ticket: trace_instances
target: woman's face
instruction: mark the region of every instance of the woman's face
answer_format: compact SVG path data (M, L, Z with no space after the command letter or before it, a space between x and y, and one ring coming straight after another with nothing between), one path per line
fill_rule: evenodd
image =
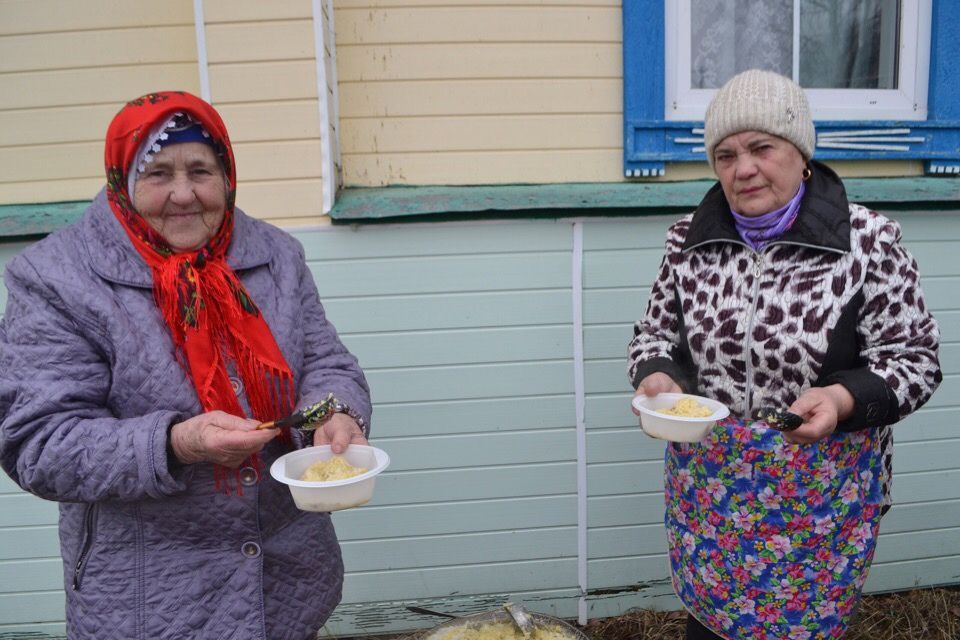
M134 183L133 206L149 225L160 234L176 252L185 252L201 248L217 231L225 215L227 189L223 169L211 147L198 141L164 146Z
M729 204L734 211L744 216L757 216L772 212L786 205L796 194L799 188L805 163L801 153L793 144L782 138L758 131L744 131L729 136L721 141L714 149L714 168Z

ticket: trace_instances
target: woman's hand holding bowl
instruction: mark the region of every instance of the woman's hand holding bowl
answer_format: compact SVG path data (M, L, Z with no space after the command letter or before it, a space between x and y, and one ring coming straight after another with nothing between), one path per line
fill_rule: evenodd
M329 444L334 454L342 454L349 445L356 444L367 445L368 441L364 436L361 428L353 418L346 414L337 412L333 415L314 431L314 439L313 444L316 446Z
M174 425L170 432L170 444L177 459L184 464L191 464L199 462L211 462L230 468L236 468L252 454L260 451L266 443L275 438L280 431L272 429L257 430L258 421L235 416L222 411L210 411Z
M645 377L639 384L635 393L635 397L642 395L650 397L666 392L679 393L683 391L676 382L668 375L662 372L655 372ZM639 416L640 412L631 404L632 411Z

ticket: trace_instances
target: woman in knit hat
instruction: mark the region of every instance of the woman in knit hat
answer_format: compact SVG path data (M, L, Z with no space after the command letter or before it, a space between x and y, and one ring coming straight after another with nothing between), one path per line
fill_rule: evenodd
M180 91L149 94L127 104L110 123L105 144L106 185L79 221L33 245L6 266L8 301L0 332L0 464L23 489L60 504L60 541L64 564L68 636L77 640L207 638L249 640L313 638L340 599L344 568L329 514L297 511L288 489L263 473L277 457L296 447L330 443L335 453L366 440L371 403L364 375L327 320L301 246L287 234L234 208L236 177L233 152L221 116L205 101ZM332 395L334 414L313 433L255 428Z
M674 588L689 613L687 638L788 639L839 638L856 609L871 560L881 515L890 505L892 425L924 405L939 384L938 329L924 302L915 261L901 245L899 224L849 201L840 178L827 166L812 160L816 135L804 91L791 80L769 71L749 70L734 77L719 90L705 114L706 155L719 180L694 211L669 227L664 258L643 318L636 323L629 347L629 375L638 396L678 391L710 397L725 404L731 412L700 444L669 443L666 453L666 523Z

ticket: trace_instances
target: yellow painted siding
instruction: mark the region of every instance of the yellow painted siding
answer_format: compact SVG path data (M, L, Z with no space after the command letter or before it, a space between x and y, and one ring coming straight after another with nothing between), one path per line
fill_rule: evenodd
M319 137L319 123L316 100L290 100L267 105L255 102L248 103L218 104L218 111L228 124L233 143L279 141L289 140L298 141Z
M5 182L24 182L34 179L53 181L99 176L103 177L103 142L64 142L51 145L33 145L25 147L10 147L0 148L0 166L4 167L2 178Z
M340 82L341 119L371 118L384 121L392 117L416 117L449 116L457 114L481 115L518 114L611 114L621 117L622 81L618 78L522 79L510 78L465 80L384 82Z
M606 0L336 0L335 18L343 179L348 186L589 182L622 182L622 135L621 2ZM1 0L0 5L0 204L91 198L102 182L102 138L109 120L124 101L151 90L178 88L200 93L192 1L104 0ZM322 179L319 110L311 0L203 0L212 101L222 113L235 144L240 181L237 204L255 216L301 224L322 223ZM845 176L922 173L920 162L845 162L839 166ZM671 164L664 181L710 177L707 165Z
M620 7L621 3L616 0L514 0L511 4L511 0L445 0L441 3L436 0L335 0L337 8L381 8L404 7L436 6L441 4L445 6L457 7L462 6L494 7L510 5L539 6L579 6Z
M256 0L205 0L204 7L212 102L222 114L233 139L238 171L238 206L257 217L301 224L315 224L322 221L322 195L320 129L312 6L310 0L263 2Z
M337 51L341 101L341 136L345 183L349 185L545 183L622 180L621 6L619 2L521 2L401 2L349 0L336 3Z
M401 6L388 9L390 3L371 3L382 7L377 9L350 8L351 3L337 3L338 10L336 18L338 45L379 44L470 43L477 42L518 43L553 42L570 43L581 42L608 43L620 27L620 4L608 2L598 6L555 6L548 8L533 6L445 6L419 7Z
M239 22L251 22L275 20L302 19L312 19L311 0L204 0L204 7L205 19L208 24ZM339 5L340 0L336 0Z
M145 65L175 62L194 62L196 58L195 38L192 24L185 25L114 29L105 34L103 29L89 31L18 35L6 35L0 42L0 73L25 72L41 70L99 68L121 65Z
M266 107L269 113L270 108L283 101L309 99L316 103L315 63L311 60L253 62L241 63L223 63L210 65L210 76L212 100L218 108L234 103L255 103Z
M260 218L269 219L277 224L288 223L293 220L298 220L298 225L312 225L324 223L329 219L320 215L322 186L320 177L295 179L255 181L239 181L238 196L238 205L247 212Z
M308 17L295 20L250 22L240 23L215 23L207 22L207 42L209 62L213 65L224 63L243 63L281 60L314 61L314 44L312 18Z
M622 177L622 132L621 3L607 0L531 1L509 3L502 0L337 0L335 9L344 182L352 186L589 182L620 182ZM920 162L837 162L845 176L922 175ZM707 164L671 164L663 180L683 180L713 177Z
M50 107L96 105L107 105L116 112L124 102L150 91L161 89L180 89L199 93L196 62L188 63L169 63L153 65L127 65L103 68L86 68L2 74L0 78L0 117L5 119L8 110L29 109L44 109ZM102 139L109 122L109 117L97 135Z
M469 184L526 183L535 184L557 182L609 182L615 180L611 176L621 173L622 159L607 149L568 149L564 150L528 150L509 152L462 151L442 153L410 154L368 154L344 156L344 180L347 185L369 184L375 180L383 180L383 184Z
M0 192L3 196L1 203L11 202L18 203L63 202L92 199L104 185L105 179L101 174L96 177L54 180L37 180L25 182L0 183Z
M95 104L72 106L52 106L44 108L10 109L0 112L3 124L0 128L0 154L12 148L73 142L102 142L107 124L119 108L119 104Z
M619 126L622 118L617 114L524 114L496 116L440 116L428 118L406 117L393 117L389 119L359 119L344 133L343 144L358 154L425 153L455 151L462 149L482 151L513 151L530 149L529 138L536 138L543 149L608 149L620 143Z
M3 0L0 4L0 204L90 199L103 184L103 139L109 121L125 101L152 90L179 89L201 93L192 0L176 0L160 3L144 0ZM320 128L311 1L205 0L206 33L212 100L224 118L234 143L239 173L238 204L254 216L306 223L321 222Z
M558 43L550 42L537 44L484 42L455 44L443 43L366 45L349 46L338 45L338 69L341 83L422 80L442 81L462 79L466 73L477 79L508 78L565 78L569 77L620 78L621 68L619 43ZM495 102L498 96L488 96Z
M84 0L80 2L68 0L4 0L0 5L0 35L14 35L112 29L130 27L153 27L192 24L193 18L192 1L168 0L164 2L147 2L143 0Z
M138 0L85 0L79 3L60 0L5 0L0 3L0 204L90 199L103 183L103 138L110 120L124 101L158 88L199 91L192 4L191 0L172 0L161 3Z

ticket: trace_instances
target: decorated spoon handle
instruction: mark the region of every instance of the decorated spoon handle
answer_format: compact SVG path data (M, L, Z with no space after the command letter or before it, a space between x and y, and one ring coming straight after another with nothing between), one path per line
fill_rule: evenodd
M758 419L764 421L771 428L783 432L787 432L792 431L800 427L803 423L803 418L797 414L784 410L769 408L762 408L758 413Z

